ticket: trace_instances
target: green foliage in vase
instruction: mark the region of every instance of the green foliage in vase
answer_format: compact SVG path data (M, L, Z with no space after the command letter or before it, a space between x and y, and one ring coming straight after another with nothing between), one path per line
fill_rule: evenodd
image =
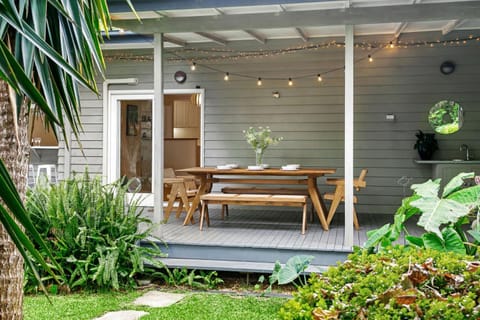
M280 318L289 320L298 319L432 319L479 319L480 312L478 284L480 280L480 263L469 256L426 249L398 246L372 255L366 250L356 249L345 262L330 268L323 274L312 274L306 286L301 287L280 311Z
M76 289L117 289L135 286L135 276L144 270L145 264L162 267L154 258L163 254L153 241L147 240L154 225L149 219L142 217L138 200L127 200L127 186L120 181L107 185L102 184L100 177L90 178L87 171L83 174L61 182L57 185L50 185L46 183L39 183L27 193L26 207L32 221L54 254L54 258L62 267L65 273L61 279L62 290L70 291ZM31 268L26 268L26 291L37 291L37 286ZM47 274L41 274L45 283L55 286ZM148 241L150 246L140 246L140 241Z
M243 131L244 136L246 140L251 146L255 151L260 150L265 150L268 146L277 144L284 139L282 137L271 137L271 130L268 126L264 127L259 126L258 129L253 127L249 127L248 129Z
M402 204L395 214L393 223L389 223L378 229L367 232L368 240L363 247L372 248L378 245L381 248L386 248L392 245L404 231L405 238L411 245L443 251L474 255L478 254L477 250L480 240L479 208L480 204L480 186L476 185L464 187L464 181L474 177L474 173L460 173L445 186L441 195L439 196L441 179L431 180L421 184L415 184L410 187L415 193L411 196L403 199ZM425 233L419 237L411 236L405 223L414 216L419 216L418 225L425 229ZM465 233L465 226L471 226Z

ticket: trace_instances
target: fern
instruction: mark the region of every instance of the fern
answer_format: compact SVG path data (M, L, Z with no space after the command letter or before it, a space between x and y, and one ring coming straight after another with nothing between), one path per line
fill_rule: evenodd
M137 200L126 202L127 187L119 181L108 185L102 185L100 177L91 177L86 170L85 173L66 180L57 185L39 184L28 192L26 205L32 220L49 244L57 259L65 270L63 285L70 289L91 288L108 288L119 289L133 286L135 276L144 270L144 264L148 262L152 265L159 265L155 258L163 254L153 241L148 249L137 244L149 237L154 226L150 220L143 217ZM29 280L31 271L27 269L26 291L36 291L35 283ZM139 230L140 223L146 227Z

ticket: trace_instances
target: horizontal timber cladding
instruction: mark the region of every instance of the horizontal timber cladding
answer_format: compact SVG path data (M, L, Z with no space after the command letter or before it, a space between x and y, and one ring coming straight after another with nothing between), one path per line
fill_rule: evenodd
M283 136L284 140L265 151L265 162L273 166L291 163L314 167L334 167L339 169L334 176L343 177L344 135L344 48L330 48L254 58L223 59L206 61L197 59L197 71L190 71L190 60L184 63L167 61L172 56L166 53L164 89L192 89L198 87L205 89L204 130L205 166L212 166L228 163L237 163L243 166L255 163L254 153L244 139L241 131L251 126L270 126L274 136ZM375 51L355 49L355 58L360 60L355 63L354 136L355 176L364 168L368 168L367 187L358 193L357 212L375 214L394 213L403 197L410 194L410 184L422 182L432 177L431 166L416 164L413 160L419 157L414 148L416 130L432 132L427 120L428 110L438 101L448 99L459 101L465 112L465 126L457 133L448 136L436 135L440 149L433 157L445 159L462 158L464 154L459 150L460 144L467 144L474 155L480 158L480 125L480 98L478 87L480 81L479 42L470 45L398 48ZM82 165L88 164L90 172L100 174L102 170L102 147L103 123L102 98L83 90L82 117L85 131L81 135L85 158L75 143L70 153L72 170L82 171ZM107 79L138 77L138 86L109 86L115 90L125 89L130 90L153 89L153 63L150 59L151 52L117 51L107 53ZM447 76L439 72L440 63L448 60L455 62L456 72ZM185 84L176 84L172 75L180 69L188 73ZM332 191L321 178L318 185L321 192ZM59 170L63 169L64 153L61 149ZM386 114L395 114L395 121L386 121ZM257 77L262 77L263 85L259 87L255 84ZM230 81L224 81L224 72L230 72ZM235 74L245 74L252 78L236 78ZM248 44L236 50L255 49ZM374 60L371 64L365 57L372 53ZM322 74L323 82L317 82L317 73ZM273 98L273 91L279 91L280 98ZM287 85L289 76L293 81L293 86ZM325 74L336 67L340 70ZM114 56L131 57L119 59ZM132 58L137 53L139 58Z

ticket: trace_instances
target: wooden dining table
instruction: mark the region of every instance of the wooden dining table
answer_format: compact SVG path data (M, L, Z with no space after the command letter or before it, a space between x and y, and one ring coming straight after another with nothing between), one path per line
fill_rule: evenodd
M259 184L282 185L305 185L313 205L323 229L328 231L328 225L326 221L326 215L327 211L321 194L318 189L317 182L318 178L327 174L334 174L337 169L329 168L301 168L294 170L284 170L280 168L271 168L260 170L250 170L246 168L224 169L219 169L215 167L195 167L178 170L196 176L200 181L199 191L193 200L183 224L186 225L192 221L193 215L200 202L201 195L210 192L215 183L227 183L256 185Z

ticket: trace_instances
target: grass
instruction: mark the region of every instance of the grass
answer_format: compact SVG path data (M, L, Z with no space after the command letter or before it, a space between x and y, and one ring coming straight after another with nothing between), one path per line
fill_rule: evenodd
M279 298L271 298L202 293L190 293L181 302L165 308L152 308L132 305L133 300L144 292L134 291L125 292L89 293L51 296L52 304L42 295L25 297L24 306L24 320L89 320L100 316L109 311L132 310L141 310L150 313L140 319L145 320L174 319L179 320L185 319L208 320L236 320L241 319L258 320L277 319L278 310L287 299Z

